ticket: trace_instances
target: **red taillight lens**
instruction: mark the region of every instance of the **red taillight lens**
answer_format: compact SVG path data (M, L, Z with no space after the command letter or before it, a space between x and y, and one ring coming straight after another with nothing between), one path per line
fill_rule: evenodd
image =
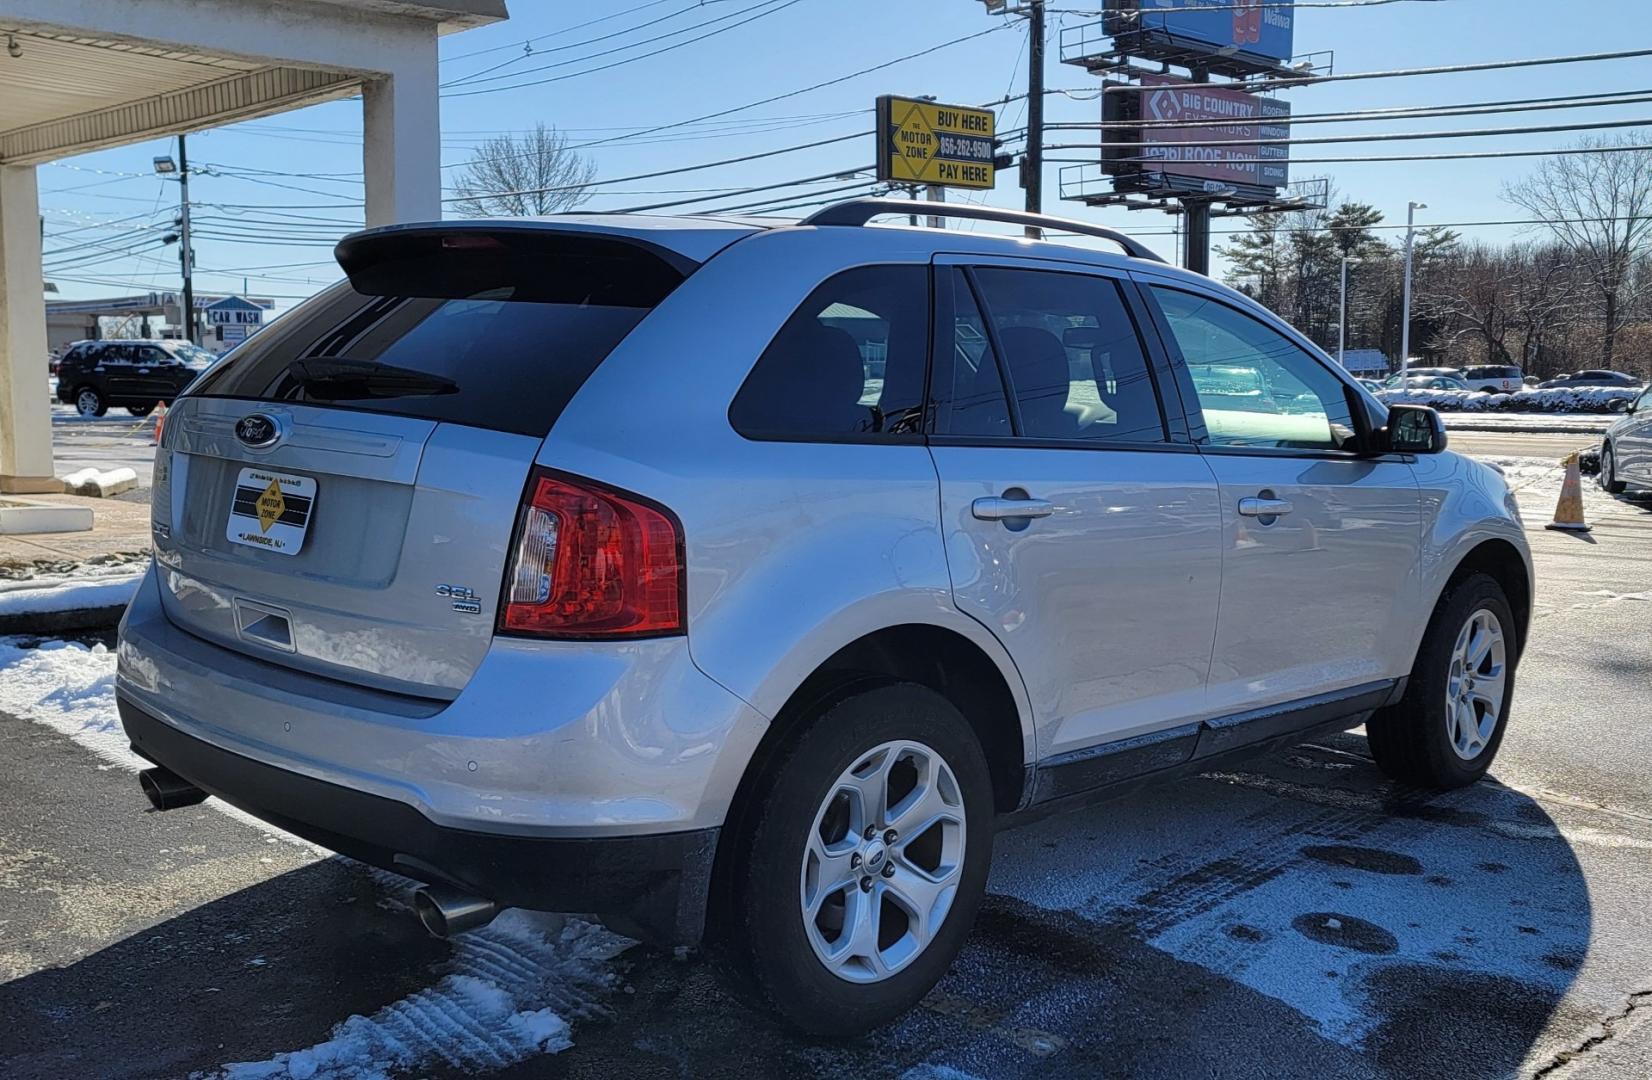
M507 572L498 629L503 633L572 638L656 636L682 632L684 574L680 526L667 510L629 495L541 472L532 477L520 518L516 548Z

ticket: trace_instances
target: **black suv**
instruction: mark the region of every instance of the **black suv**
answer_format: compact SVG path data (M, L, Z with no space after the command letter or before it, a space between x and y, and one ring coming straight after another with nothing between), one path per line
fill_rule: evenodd
M83 417L104 416L110 406L123 406L134 416L147 416L158 402L169 403L217 358L211 353L188 342L159 340L89 340L74 343L59 362L57 396L62 403L74 405Z

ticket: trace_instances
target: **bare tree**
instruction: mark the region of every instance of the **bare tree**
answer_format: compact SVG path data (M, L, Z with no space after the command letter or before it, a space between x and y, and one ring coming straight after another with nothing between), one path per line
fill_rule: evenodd
M551 214L570 209L586 201L595 170L594 164L569 148L566 137L542 122L519 138L505 134L483 142L456 180L454 190L460 198L453 205L464 216L530 216Z
M1635 302L1637 286L1646 286L1631 271L1652 244L1652 150L1623 148L1641 145L1644 136L1623 134L1614 138L1586 138L1578 146L1591 152L1549 158L1535 174L1505 188L1505 198L1531 212L1572 254L1587 277L1601 306L1602 333L1601 360L1604 367L1612 367L1618 334Z

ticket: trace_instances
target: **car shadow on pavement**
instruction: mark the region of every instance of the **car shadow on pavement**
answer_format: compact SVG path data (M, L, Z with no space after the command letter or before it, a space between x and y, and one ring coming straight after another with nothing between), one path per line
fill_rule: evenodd
M122 1078L183 1076L227 1062L263 1060L280 1051L313 1045L351 1013L367 1013L432 983L431 968L446 958L450 947L428 936L410 912L393 908L378 880L361 866L336 858L312 863L199 906L65 966L43 970L0 985L0 1071L10 1080L75 1077Z
M511 1077L841 1076L976 1077L1093 1076L1508 1077L1549 1044L1584 1038L1585 1019L1555 1015L1590 941L1592 909L1580 866L1562 832L1533 799L1490 781L1445 796L1399 789L1382 778L1366 754L1363 735L1337 735L1268 759L999 835L989 897L960 961L917 1010L872 1036L835 1043L800 1039L727 995L706 964L640 948L627 955L629 986L612 1021L580 1027L571 1050L503 1072Z
M486 1071L457 1057L420 1067L418 1076L573 1077L948 1077L1123 1076L1392 1077L1451 1074L1455 1080L1515 1075L1524 1060L1581 1040L1589 1022L1559 1007L1586 954L1594 914L1580 865L1562 829L1531 797L1489 781L1444 796L1395 788L1374 769L1360 735L1337 735L1258 761L1000 834L988 899L960 960L917 1010L870 1036L834 1042L801 1038L731 997L704 959L639 946L610 961L617 986L575 1026L571 1048ZM434 983L453 949L429 938L373 874L341 859L316 862L190 910L70 964L0 985L0 1060L8 1077L164 1077L312 1046L353 1013L369 1015Z

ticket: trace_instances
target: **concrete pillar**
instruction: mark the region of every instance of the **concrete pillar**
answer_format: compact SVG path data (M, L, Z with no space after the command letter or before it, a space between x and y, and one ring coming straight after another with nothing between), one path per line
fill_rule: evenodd
M365 191L365 222L368 227L404 222L436 220L442 216L441 191L441 157L437 59L433 32L428 57L415 64L407 64L387 77L367 80L363 86L363 148Z
M61 491L63 486L54 480L42 260L36 168L0 165L0 493Z

